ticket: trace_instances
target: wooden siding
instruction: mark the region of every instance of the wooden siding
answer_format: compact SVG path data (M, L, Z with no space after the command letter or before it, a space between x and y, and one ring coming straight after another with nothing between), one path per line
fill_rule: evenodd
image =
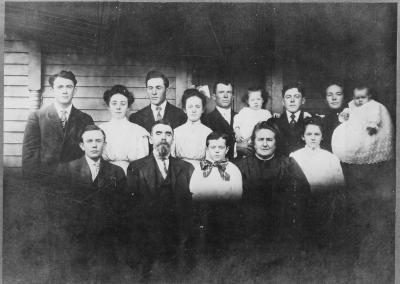
M78 82L73 104L78 108L92 116L96 124L110 120L109 113L102 97L104 92L115 84L123 84L134 94L135 100L129 112L134 112L148 105L149 103L144 82L146 73L151 70L158 70L164 73L169 78L170 84L167 94L168 101L175 105L179 101L186 84L186 75L178 80L176 75L179 64L160 62L141 62L135 59L123 58L117 59L104 56L96 56L92 54L64 53L42 53L41 65L42 73L41 77L42 105L47 105L53 102L53 96L48 80L50 76L62 70L70 70L75 74ZM4 167L21 167L22 143L26 120L31 110L28 86L29 82L29 65L30 59L29 44L21 40L5 40L4 87Z
M23 134L27 117L29 113L29 99L28 80L29 48L27 42L20 40L5 40L4 45L4 118L3 131L4 145L3 152L4 154L3 159L5 167L21 167L21 162L22 146Z

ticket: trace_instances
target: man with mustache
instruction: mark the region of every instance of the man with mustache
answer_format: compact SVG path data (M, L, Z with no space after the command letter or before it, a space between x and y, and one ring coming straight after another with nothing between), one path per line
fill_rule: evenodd
M128 215L128 223L132 225L131 234L132 238L130 243L137 246L139 252L131 255L139 254L142 267L142 275L146 280L150 277L153 264L156 260L166 264L171 268L175 268L183 254L185 261L190 254L187 247L190 233L192 214L192 198L189 189L190 178L194 169L190 163L175 158L170 155L171 146L173 141L173 129L169 124L161 120L156 122L151 129L150 143L154 146L151 154L130 164L127 171L128 185L128 191L131 197L130 211Z

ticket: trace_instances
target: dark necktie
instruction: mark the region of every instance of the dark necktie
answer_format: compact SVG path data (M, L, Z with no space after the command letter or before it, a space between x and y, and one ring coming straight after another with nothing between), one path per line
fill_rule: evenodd
M156 121L162 120L162 117L161 112L162 108L159 106L157 106L156 109L157 112L156 117Z
M290 116L291 119L290 124L293 128L294 127L296 123L295 118L295 114L292 113Z
M218 170L223 180L228 181L230 180L230 176L227 172L226 174L226 169L228 162L227 160L216 162L213 163L207 160L201 160L200 163L201 170L203 171L203 175L204 177L208 177L209 176L211 172L213 167L216 167Z
M67 111L65 110L61 110L60 113L61 113L61 117L60 117L62 124L63 129L65 129L65 128L67 121Z

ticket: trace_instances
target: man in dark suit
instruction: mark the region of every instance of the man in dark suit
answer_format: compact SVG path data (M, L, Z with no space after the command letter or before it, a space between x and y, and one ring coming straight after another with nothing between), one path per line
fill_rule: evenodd
M305 103L305 94L303 86L299 81L294 83L291 83L285 86L282 91L284 110L283 114L281 114L279 118L274 117L269 119L272 121L278 126L281 133L282 154L286 156L295 151L305 146L305 144L302 138L304 130L304 118L312 116L310 114L301 110L301 106Z
M138 245L141 257L143 278L149 278L153 262L157 260L164 262L172 268L182 260L188 260L189 252L187 245L190 237L192 212L192 199L189 187L190 179L194 169L191 164L175 158L169 154L173 139L173 128L164 121L159 121L152 126L150 142L153 146L153 152L148 156L130 163L127 171L128 185L128 190L132 197L132 205L131 224L135 224L132 235L139 238L130 242Z
M104 277L101 271L116 262L115 247L122 229L121 222L124 205L124 192L126 185L126 178L123 169L106 161L101 158L102 152L106 142L105 132L95 125L88 125L83 131L79 145L86 155L76 160L61 164L57 167L56 184L59 186L53 187L54 198L51 199L51 214L54 230L59 232L53 240L55 242L56 252L62 252L69 256L72 271L85 278L92 277ZM100 269L94 275L90 275L90 266L96 266ZM66 242L61 241L67 236ZM57 229L55 224L61 224ZM63 269L62 264L59 269ZM61 245L56 245L61 242Z
M233 85L230 81L226 80L219 80L214 84L212 98L215 100L216 106L214 110L207 114L202 118L202 123L209 127L214 131L222 132L228 135L228 142L229 150L227 154L227 158L232 159L234 158L235 148L235 134L233 128L233 119L236 114L232 109L233 93Z
M50 77L49 81L54 97L54 103L30 114L25 130L23 143L22 158L22 168L24 175L37 178L51 174L59 163L71 161L76 159L82 156L84 152L79 147L79 141L82 130L88 125L93 124L93 119L88 115L76 109L72 104L72 99L76 91L76 85L77 81L73 73L69 71L63 71Z
M164 74L158 71L150 71L146 76L145 83L146 81L146 88L150 101L150 105L130 115L129 120L145 128L149 133L155 121L162 120L169 123L173 129L185 123L187 118L182 110L167 102L166 96L169 85L169 80Z

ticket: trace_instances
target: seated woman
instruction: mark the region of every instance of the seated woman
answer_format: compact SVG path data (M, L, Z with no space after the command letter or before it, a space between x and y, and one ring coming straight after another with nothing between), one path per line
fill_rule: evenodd
M237 164L242 174L243 180L243 214L244 218L243 222L247 237L259 240L265 240L272 237L293 238L298 241L303 237L303 227L305 208L310 192L309 185L306 178L297 163L291 158L286 157L282 155L278 155L281 146L281 139L278 127L271 120L257 123L253 130L251 138L251 144L254 148L255 154L238 161Z
M205 158L206 150L206 138L212 131L211 129L201 123L200 118L203 113L206 102L206 97L196 89L186 89L182 97L182 107L187 116L187 122L184 124L174 129L174 139L171 150L172 156L181 158L195 165L199 163L199 161Z
M134 100L133 96L123 85L116 85L104 93L103 98L109 109L111 116L111 121L98 125L105 132L107 139L107 143L103 153L103 159L121 167L126 172L129 163L140 158L147 156L149 152L148 140L149 134L144 128L136 124L129 122L126 117L128 111Z
M304 119L304 130L302 138L305 142L305 147L296 151L291 153L290 157L294 158L304 173L310 185L311 193L311 201L308 205L308 227L312 233L312 237L322 245L326 245L327 241L326 237L330 234L333 235L334 221L334 216L340 216L345 212L339 212L343 210L343 197L344 179L342 169L338 157L326 150L320 149L320 144L323 138L322 131L322 121L318 116Z

